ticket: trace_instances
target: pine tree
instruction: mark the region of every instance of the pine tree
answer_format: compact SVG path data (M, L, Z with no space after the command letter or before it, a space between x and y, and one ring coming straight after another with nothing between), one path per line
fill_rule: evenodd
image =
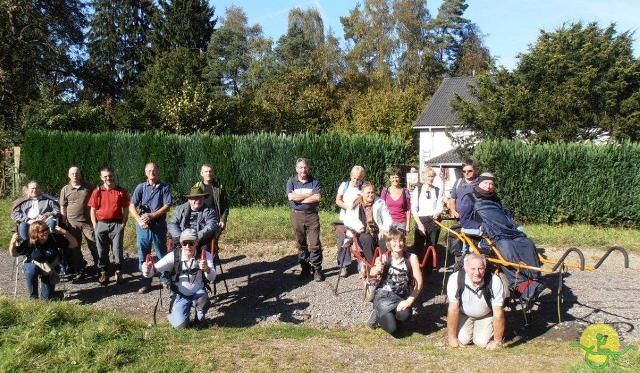
M86 94L89 98L98 102L109 101L119 101L132 92L137 83L149 60L149 45L150 19L156 10L151 0L124 0L117 2L106 0L95 0L92 5L94 13L91 20L91 26L88 36L88 50L89 58L87 62L86 77L87 88Z
M208 44L213 33L216 22L214 18L214 7L210 7L207 0L159 0L159 11L153 21L153 37L154 53L157 55L167 51L179 48L187 48L202 53L206 52Z

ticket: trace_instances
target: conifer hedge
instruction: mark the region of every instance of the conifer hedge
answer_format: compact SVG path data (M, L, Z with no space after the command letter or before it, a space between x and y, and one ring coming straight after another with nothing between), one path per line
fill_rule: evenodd
M137 184L145 180L144 165L148 161L152 160L159 164L161 180L170 184L175 198L185 194L199 178L200 166L204 163L211 164L217 177L226 189L232 204L236 206L254 204L273 205L286 204L285 183L294 173L294 160L300 157L311 159L311 173L321 181L323 198L322 205L326 208L333 206L336 191L340 182L347 178L351 167L357 163L367 169L367 179L379 186L386 180L386 170L394 165L404 163L407 158L406 148L401 138L373 134L345 136L334 133L318 135L309 133L286 136L267 134L210 136L201 134L185 136L150 133L138 134L115 132L89 133L33 130L27 133L23 146L21 171L29 179L36 179L47 193L56 194L68 182L67 171L72 164L80 167L86 180L94 184L99 183L98 170L105 165L113 167L117 183L131 192Z
M600 225L640 226L640 211L638 202L640 194L640 143L625 143L614 145L572 144L554 144L528 145L518 141L488 141L477 145L474 156L482 169L496 173L498 194L518 219L529 222L550 223L570 223L579 222Z

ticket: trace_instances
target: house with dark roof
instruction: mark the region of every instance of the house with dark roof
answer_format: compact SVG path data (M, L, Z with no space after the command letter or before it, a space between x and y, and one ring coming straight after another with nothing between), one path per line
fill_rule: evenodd
M425 167L430 166L436 169L438 175L435 181L436 185L440 184L445 191L449 190L457 178L461 177L462 160L455 150L451 140L445 132L449 127L461 124L457 114L450 103L457 96L466 101L477 102L476 98L471 95L469 87L478 83L475 77L466 76L464 77L445 77L425 108L414 123L413 128L419 135L419 152L418 156L421 175ZM457 136L463 136L471 133L462 129L454 134Z

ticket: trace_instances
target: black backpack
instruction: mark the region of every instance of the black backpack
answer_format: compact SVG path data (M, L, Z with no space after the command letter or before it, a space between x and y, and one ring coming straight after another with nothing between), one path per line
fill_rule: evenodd
M182 247L177 247L173 250L174 256L173 270L170 274L169 272L167 277L170 279L170 287L171 291L178 293L178 289L176 283L179 279L180 275L184 272L181 262L181 257ZM203 273L202 280L204 285L207 290L210 291L209 281ZM198 247L194 256L194 258L201 258L203 248L202 247ZM200 271L199 266L197 271Z
M491 300L494 296L492 286L493 272L486 270L484 276L483 281L483 285L477 290L481 291L488 307L492 310ZM462 306L462 293L466 287L467 288L476 294L476 290L472 289L465 284L465 271L462 269L458 271L457 282L458 288L455 297L458 301L461 308Z

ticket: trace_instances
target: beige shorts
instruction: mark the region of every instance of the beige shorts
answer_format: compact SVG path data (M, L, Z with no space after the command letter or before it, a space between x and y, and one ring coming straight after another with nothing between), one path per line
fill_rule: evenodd
M467 316L461 313L457 333L459 342L464 345L469 344L472 342L476 345L485 348L493 336L493 320L491 312L487 316L478 319Z

